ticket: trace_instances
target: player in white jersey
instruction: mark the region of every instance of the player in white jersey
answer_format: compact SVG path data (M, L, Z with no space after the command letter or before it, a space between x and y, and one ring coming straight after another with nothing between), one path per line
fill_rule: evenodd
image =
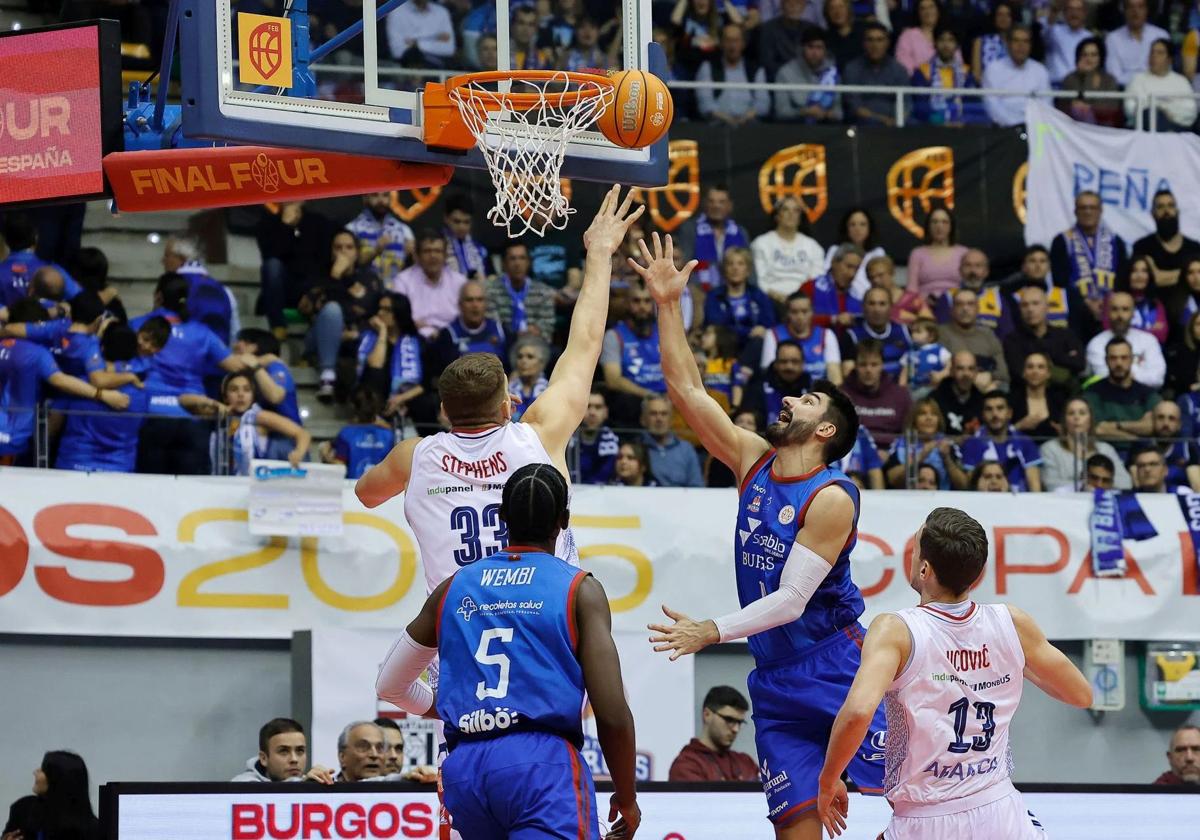
M1008 728L1020 700L1025 677L1055 699L1083 709L1093 702L1089 682L1061 651L1051 645L1033 619L1015 607L999 604L981 605L969 599L969 589L983 572L988 552L987 534L977 521L956 508L935 508L915 536L911 585L920 595L920 606L876 617L863 642L862 663L835 723L819 780L818 813L831 838L845 829L849 798L841 775L861 745L877 705L883 700L887 717L885 793L895 812L880 840L1037 840L1047 835L1013 786Z
M587 251L583 282L573 313L567 346L556 364L545 391L526 409L520 423L512 423L513 407L508 391L508 381L498 356L488 353L466 354L450 364L439 379L439 396L452 429L428 437L405 439L358 481L355 492L364 505L373 508L406 490L405 515L417 539L429 593L459 568L506 547L508 534L498 516L503 484L516 469L531 463L553 463L569 482L566 446L583 419L603 341L608 305L612 258L644 207L632 209L631 190L622 202L617 185L609 191L583 239ZM569 531L560 537L556 555L578 565L573 538Z
M490 353L469 353L449 364L439 379L439 397L452 431L404 440L356 483L356 496L371 509L405 491L404 512L418 542L428 593L462 567L507 546L507 530L498 516L504 483L517 469L531 463L552 463L570 483L566 457L566 445L583 420L605 334L613 256L645 207L632 208L632 190L622 202L618 185L609 190L583 238L586 254L583 280L572 317L567 345L555 366L545 391L525 410L520 423L512 423L513 401L508 392L508 381L499 357ZM578 566L578 553L569 529L559 536L555 554ZM449 839L448 814L442 809L439 836ZM431 666L430 679L436 685L436 666Z

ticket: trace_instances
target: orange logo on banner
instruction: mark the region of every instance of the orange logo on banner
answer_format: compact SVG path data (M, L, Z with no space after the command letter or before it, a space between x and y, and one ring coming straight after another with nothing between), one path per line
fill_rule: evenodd
M285 18L267 16L238 12L239 63L238 70L239 83L251 85L265 85L287 88L291 88L293 71L291 35L291 21Z
M401 191L393 191L391 195L391 210L404 222L411 222L422 215L435 203L441 192L441 186L426 188L419 188ZM401 193L406 193L414 200L407 204L403 203L401 199Z
M925 147L911 152L898 159L888 171L886 179L888 208L894 218L917 238L924 238L924 226L917 221L918 209L923 218L937 206L954 209L953 150L948 147Z
M770 214L782 198L793 197L799 200L808 223L816 222L823 214L828 205L826 158L825 146L817 144L800 144L779 150L764 163L759 172L759 199L764 212Z
M1027 215L1026 200L1027 180L1029 165L1027 160L1019 167L1014 176L1012 187L1012 199L1014 212L1020 222L1025 225Z
M699 207L700 200L699 169L699 144L693 140L671 140L669 144L669 168L667 185L655 188L640 188L636 190L635 200L644 202L655 225L665 232L673 231L694 214ZM664 210L674 211L666 216Z

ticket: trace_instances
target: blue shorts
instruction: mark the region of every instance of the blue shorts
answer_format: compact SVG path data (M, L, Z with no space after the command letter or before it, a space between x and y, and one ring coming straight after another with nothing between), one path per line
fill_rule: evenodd
M757 667L748 678L761 780L768 802L768 816L777 826L785 826L816 805L819 774L824 762L833 723L847 695L861 660L860 647L864 629L857 623L816 644L792 661ZM882 795L886 717L882 706L877 710L866 739L848 767L848 776L863 793Z
M460 742L450 753L441 767L444 806L449 812L454 830L470 840L600 840L595 804L595 792L592 777L578 750L562 737L538 732L511 733L488 740Z

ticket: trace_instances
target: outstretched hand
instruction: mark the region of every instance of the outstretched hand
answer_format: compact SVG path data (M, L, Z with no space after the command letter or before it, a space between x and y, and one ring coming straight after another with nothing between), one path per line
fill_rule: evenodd
M819 818L830 838L840 836L847 826L848 806L849 802L847 789L844 782L839 779L832 784L827 784L824 780L820 784L817 801L817 810Z
M643 279L650 294L659 305L679 300L692 272L698 264L697 260L691 260L681 270L674 265L673 239L669 234L665 237L665 249L658 233L654 231L652 238L654 248L652 254L644 239L638 242L644 264L630 257L628 263Z
M696 621L663 605L663 613L675 623L671 625L649 624L648 629L658 634L649 638L656 652L672 651L670 658L673 661L683 655L695 653L710 645L720 641L720 634L716 624L712 620Z
M604 252L610 255L616 252L623 242L629 227L640 217L644 210L644 205L639 205L631 211L634 190L630 189L622 202L620 198L620 185L614 185L608 192L590 226L584 233L583 240L586 249L590 252L594 250Z

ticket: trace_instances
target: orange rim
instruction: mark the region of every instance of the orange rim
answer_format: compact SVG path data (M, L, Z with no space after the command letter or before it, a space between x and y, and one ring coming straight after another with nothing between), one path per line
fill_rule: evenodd
M600 87L589 89L582 89L554 94L556 106L574 105L583 100L600 96L602 89L612 90L615 86L609 76L570 71L529 70L525 71L489 71L457 75L446 80L445 87L448 95L460 88L473 83L483 83L505 81L549 81L563 79L580 85L591 84ZM487 91L488 94L516 109L532 109L547 100L545 94Z

